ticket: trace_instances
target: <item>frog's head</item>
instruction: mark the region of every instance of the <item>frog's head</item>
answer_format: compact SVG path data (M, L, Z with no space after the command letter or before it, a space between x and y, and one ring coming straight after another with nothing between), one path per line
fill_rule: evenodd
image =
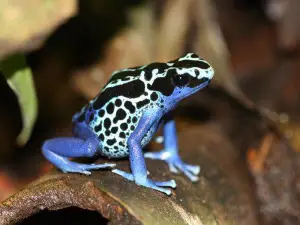
M100 109L106 102L112 98L122 96L128 99L141 99L142 105L146 102L150 102L150 100L157 101L159 97L164 100L165 106L170 106L171 107L182 99L192 94L208 85L212 78L214 73L213 68L204 60L200 58L194 53L189 53L182 57L166 63L157 62L144 66L118 70L113 73L111 78L107 85L102 89L101 93L93 105L94 109ZM150 99L144 99L148 97Z
M192 94L208 85L213 77L214 73L214 69L210 66L208 62L200 58L194 53L189 53L182 57L177 59L166 63L167 67L165 69L163 74L157 76L153 82L150 89L155 90L160 92L168 99L173 102L177 102L182 99Z

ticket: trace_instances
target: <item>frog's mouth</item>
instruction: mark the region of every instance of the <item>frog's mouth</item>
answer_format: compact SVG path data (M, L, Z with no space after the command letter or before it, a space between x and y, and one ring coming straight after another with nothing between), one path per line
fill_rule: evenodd
M198 79L198 85L193 87L190 87L189 85L183 88L179 88L177 87L174 91L175 97L177 94L177 98L173 98L178 100L175 102L177 102L195 93L208 85L211 81L211 79L208 79L206 80L200 84Z
M192 79L188 85L186 85L190 88L195 88L199 87L200 89L205 87L206 86L210 83L211 79L210 79L206 77L202 77L201 79L196 78Z
M192 89L188 95L191 95L202 89L208 85L209 85L209 84L211 81L211 79L207 79L207 80L203 82L199 85L195 87L189 87Z
M175 107L175 105L179 103L182 100L195 93L208 85L211 81L211 79L205 81L204 82L197 86L192 88L187 86L186 86L182 88L177 87L175 88L171 97L167 97L165 100L169 105L168 110L169 110Z

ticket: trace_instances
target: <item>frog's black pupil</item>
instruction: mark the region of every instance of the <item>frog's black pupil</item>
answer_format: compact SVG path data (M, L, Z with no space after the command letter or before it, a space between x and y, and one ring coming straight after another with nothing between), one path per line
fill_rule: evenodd
M188 74L178 75L180 74L175 74L173 77L173 83L177 86L181 87L185 86L189 83L190 79L190 76Z

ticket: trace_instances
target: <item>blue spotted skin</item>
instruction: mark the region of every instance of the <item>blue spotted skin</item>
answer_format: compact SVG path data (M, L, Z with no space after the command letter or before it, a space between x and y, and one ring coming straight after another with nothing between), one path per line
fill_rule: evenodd
M171 192L167 187L175 188L176 184L174 180L162 182L154 181L148 178L144 157L166 161L173 173L182 172L192 181L197 181L200 167L186 164L180 158L178 151L175 122L166 116L180 101L208 85L214 74L213 68L205 61L193 53L189 53L182 57L167 63L153 63L145 66L119 70L114 72L111 78L98 95L72 117L74 138L55 138L46 141L42 147L42 151L45 157L64 172L77 172L89 175L92 169L112 168L116 164L82 164L70 161L68 157L92 157L96 155L101 155L108 158L121 158L129 156L131 173L115 169L111 171L139 185L157 190L170 196ZM151 139L160 125L164 126L164 149L160 152L143 154L142 149Z

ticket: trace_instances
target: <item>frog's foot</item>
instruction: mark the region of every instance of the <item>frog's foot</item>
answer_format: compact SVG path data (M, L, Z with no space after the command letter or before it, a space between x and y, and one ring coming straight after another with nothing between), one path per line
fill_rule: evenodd
M112 168L116 166L116 164L111 164L107 163L101 164L82 164L70 161L65 164L62 164L58 167L65 173L71 172L75 173L79 173L87 175L89 175L91 174L90 170L104 169L108 168Z
M146 178L138 178L134 179L134 176L131 174L121 170L117 169L114 169L111 171L131 181L133 181L138 185L150 188L156 190L157 190L166 194L169 195L171 194L171 190L167 188L160 188L163 187L169 187L174 188L176 187L176 183L174 180L166 181L161 181L163 182L158 181L154 181L150 179Z
M190 165L183 162L177 152L172 150L173 151L167 150L163 150L160 152L148 152L144 154L144 157L152 159L156 159L165 161L167 162L171 172L173 173L177 173L180 171L184 173L192 182L196 182L199 179L197 175L200 173L200 166L194 165Z

